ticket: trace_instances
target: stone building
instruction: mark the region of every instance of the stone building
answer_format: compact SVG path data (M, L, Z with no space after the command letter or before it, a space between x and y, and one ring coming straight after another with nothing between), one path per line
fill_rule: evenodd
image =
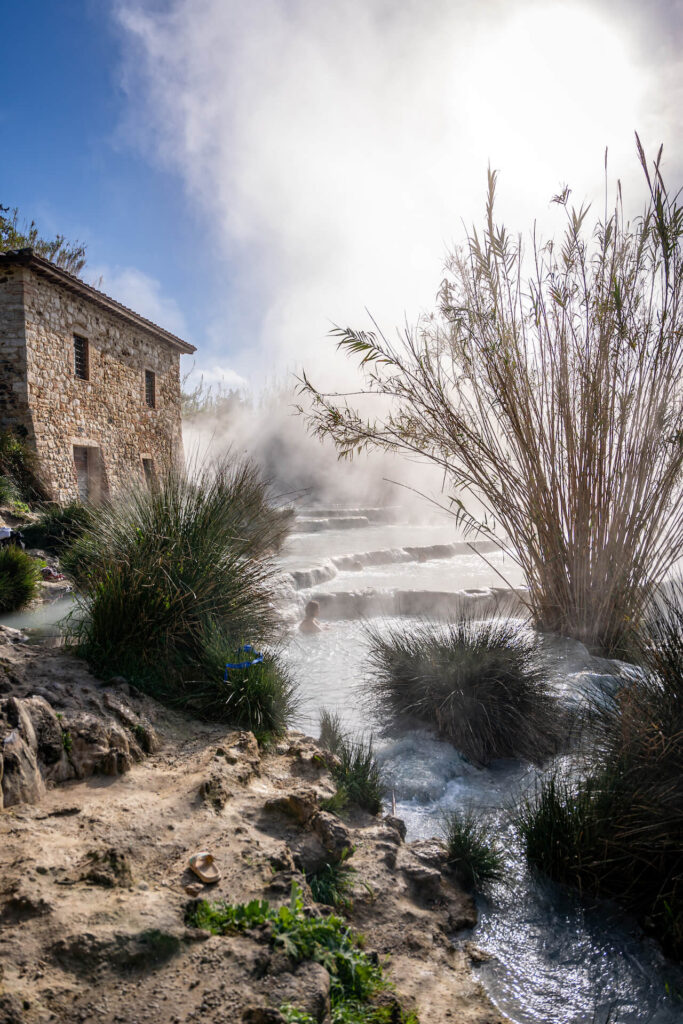
M64 503L78 497L96 501L123 488L133 477L152 479L160 466L182 459L180 375L180 354L195 352L194 347L28 249L0 253L0 428L12 428L36 450L42 483L53 500Z

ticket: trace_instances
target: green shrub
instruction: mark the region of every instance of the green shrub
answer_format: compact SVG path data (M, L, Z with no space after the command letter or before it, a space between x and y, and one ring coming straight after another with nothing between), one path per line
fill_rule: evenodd
M575 885L583 891L618 900L660 939L668 953L683 957L683 585L679 579L653 605L637 639L644 671L642 677L629 680L616 693L603 693L591 703L587 722L589 746L586 751L585 777L573 783L551 774L521 809L517 821L530 863L559 881Z
M163 701L205 717L233 722L263 733L280 733L293 711L293 688L276 654L268 652L264 664L223 682L224 667L245 640L256 646L277 644L281 626L273 601L278 583L277 568L272 555L287 525L268 499L266 486L251 462L225 460L200 470L192 479L176 468L161 474L155 487L135 486L126 499L97 508L79 540L64 554L63 563L76 580L78 605L70 625L71 640L101 675L123 674L140 688Z
M556 752L567 721L548 685L541 661L540 638L518 620L502 616L480 621L465 615L449 625L426 624L388 629L368 627L369 661L374 671L369 683L379 714L385 717L388 710L397 716L426 722L476 764L488 764L493 758L520 757L538 764Z
M0 548L0 612L10 612L20 609L35 597L40 579L38 563L18 547L11 545Z
M444 813L441 823L441 829L447 848L449 865L458 876L463 885L470 889L479 889L485 882L499 880L503 873L503 854L499 845L492 837L488 828L475 814L474 809L463 811L452 810Z
M42 549L58 556L67 547L73 544L91 523L93 514L91 508L75 500L63 506L54 503L41 506L38 520L23 528L22 532L27 546Z
M330 995L333 1024L418 1024L414 1014L406 1015L398 1006L393 1014L385 1007L371 1005L373 997L389 987L383 976L382 967L363 951L363 938L351 930L341 918L333 915L325 917L305 917L300 889L293 883L290 903L277 910L264 901L253 900L248 904L231 905L226 903L209 904L206 900L192 905L186 919L188 924L222 935L270 924L270 942L297 962L308 960L320 963L329 971L331 980ZM306 1015L292 1007L287 1007L290 1021L306 1021Z
M11 507L19 498L19 493L13 481L8 476L0 475L0 506L7 507Z
M348 801L373 814L378 814L381 810L385 779L375 757L372 737L366 738L361 736L351 737L344 733L340 716L323 708L320 714L320 734L319 741L323 747L335 755L336 761L330 770L338 788L336 796L330 799L341 809ZM328 800L327 809L334 809Z
M0 475L15 488L14 500L30 500L45 497L44 489L37 476L37 461L34 451L15 433L9 429L0 430Z

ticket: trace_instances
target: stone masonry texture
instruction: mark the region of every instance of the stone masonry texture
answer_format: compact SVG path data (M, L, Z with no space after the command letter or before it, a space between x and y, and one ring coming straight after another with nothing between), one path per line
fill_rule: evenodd
M195 351L185 343L23 249L14 261L12 253L0 255L0 428L14 429L34 448L38 457L42 482L51 498L63 504L80 496L74 448L85 449L91 485L89 497L96 499L124 490L133 480L144 478L143 458L153 472L182 459L180 375L180 353ZM88 380L77 377L74 362L74 335L87 340ZM145 370L154 373L155 408L148 406L145 395Z

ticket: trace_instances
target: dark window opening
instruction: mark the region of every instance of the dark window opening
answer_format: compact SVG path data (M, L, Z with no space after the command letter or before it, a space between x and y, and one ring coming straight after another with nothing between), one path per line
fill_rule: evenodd
M148 487L152 487L156 480L153 460L150 458L142 458L142 462L145 481Z
M74 345L74 375L79 379L89 380L88 340L75 334L73 339Z
M88 447L74 446L73 451L77 479L78 495L80 502L87 502L91 495L90 455Z
M147 405L151 408L155 408L156 403L155 384L155 373L146 369L145 374L145 400Z

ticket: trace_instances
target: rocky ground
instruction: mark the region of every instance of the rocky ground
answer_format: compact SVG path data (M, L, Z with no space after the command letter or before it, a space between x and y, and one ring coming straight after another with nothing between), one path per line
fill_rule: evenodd
M400 821L358 813L341 818L320 809L320 801L334 791L325 756L311 739L294 732L272 749L262 752L252 734L214 727L171 714L124 683L103 686L80 662L61 651L29 647L14 633L3 629L0 639L0 740L4 809L0 814L0 1024L84 1021L173 1024L184 1022L282 1022L277 1007L287 1002L306 1009L319 1021L329 1021L329 974L318 963L295 964L256 933L217 936L185 926L187 907L197 895L239 903L257 897L278 904L288 900L293 879L302 887L309 914L330 912L314 902L304 874L353 848L354 886L347 919L386 966L405 1007L416 1007L421 1024L501 1024L473 975L471 965L479 954L465 938L476 917L473 903L448 874L441 845L435 842L405 843ZM217 885L201 886L187 868L191 853L211 850L223 875Z

